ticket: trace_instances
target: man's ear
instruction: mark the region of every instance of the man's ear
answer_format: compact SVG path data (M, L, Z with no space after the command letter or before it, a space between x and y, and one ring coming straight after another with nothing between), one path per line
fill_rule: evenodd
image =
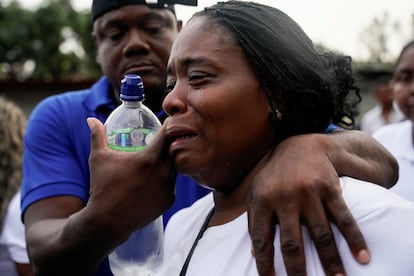
M177 20L177 28L178 32L180 32L182 28L183 24L182 20Z
M95 48L95 60L97 64L100 64L99 51L99 45L96 30L96 22L94 22L93 25L93 30L91 35L92 37Z

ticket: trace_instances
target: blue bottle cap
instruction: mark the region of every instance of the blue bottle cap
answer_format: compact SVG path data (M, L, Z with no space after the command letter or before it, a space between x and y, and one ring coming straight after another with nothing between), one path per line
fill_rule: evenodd
M140 76L135 74L127 74L121 81L120 98L121 100L126 101L143 101L144 99L144 89L142 80Z

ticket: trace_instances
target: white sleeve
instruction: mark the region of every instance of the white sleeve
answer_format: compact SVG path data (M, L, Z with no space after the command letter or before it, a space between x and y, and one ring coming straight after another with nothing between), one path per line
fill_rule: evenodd
M12 199L9 204L8 208L3 225L2 236L1 234L2 243L7 246L10 256L13 261L17 263L29 263L28 255L26 249L25 232L24 225L21 220L20 195L19 191Z
M351 210L366 241L372 257L369 265L364 266L356 265L352 265L346 266L348 275L403 275L405 276L414 275L414 264L413 260L414 252L414 203L406 200L391 191L377 185L349 178L342 178L341 182L343 190L343 194L348 206ZM341 253L349 250L346 244L339 245ZM354 262L351 256L349 256L348 262Z

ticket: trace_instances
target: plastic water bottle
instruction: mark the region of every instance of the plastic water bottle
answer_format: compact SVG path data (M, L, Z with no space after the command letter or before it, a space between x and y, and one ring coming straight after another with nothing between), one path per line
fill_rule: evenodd
M105 123L108 146L115 150L126 151L131 152L143 150L152 140L161 125L155 114L141 102L144 100L144 89L142 81L139 75L129 74L121 81L120 98L123 103L111 113ZM146 226L132 233L127 240L116 248L109 256L109 261L111 269L115 276L144 276L155 275L162 264L163 258L163 229L162 216L161 216Z

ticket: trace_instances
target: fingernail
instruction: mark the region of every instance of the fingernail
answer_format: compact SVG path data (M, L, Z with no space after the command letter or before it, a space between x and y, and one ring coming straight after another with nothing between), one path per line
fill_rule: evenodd
M335 276L345 276L345 274L340 273L336 273Z
M87 123L89 128L92 129L93 126L93 122L89 116L87 119Z
M368 251L364 249L362 250L360 250L357 256L358 261L361 263L368 263L370 259L370 255Z

